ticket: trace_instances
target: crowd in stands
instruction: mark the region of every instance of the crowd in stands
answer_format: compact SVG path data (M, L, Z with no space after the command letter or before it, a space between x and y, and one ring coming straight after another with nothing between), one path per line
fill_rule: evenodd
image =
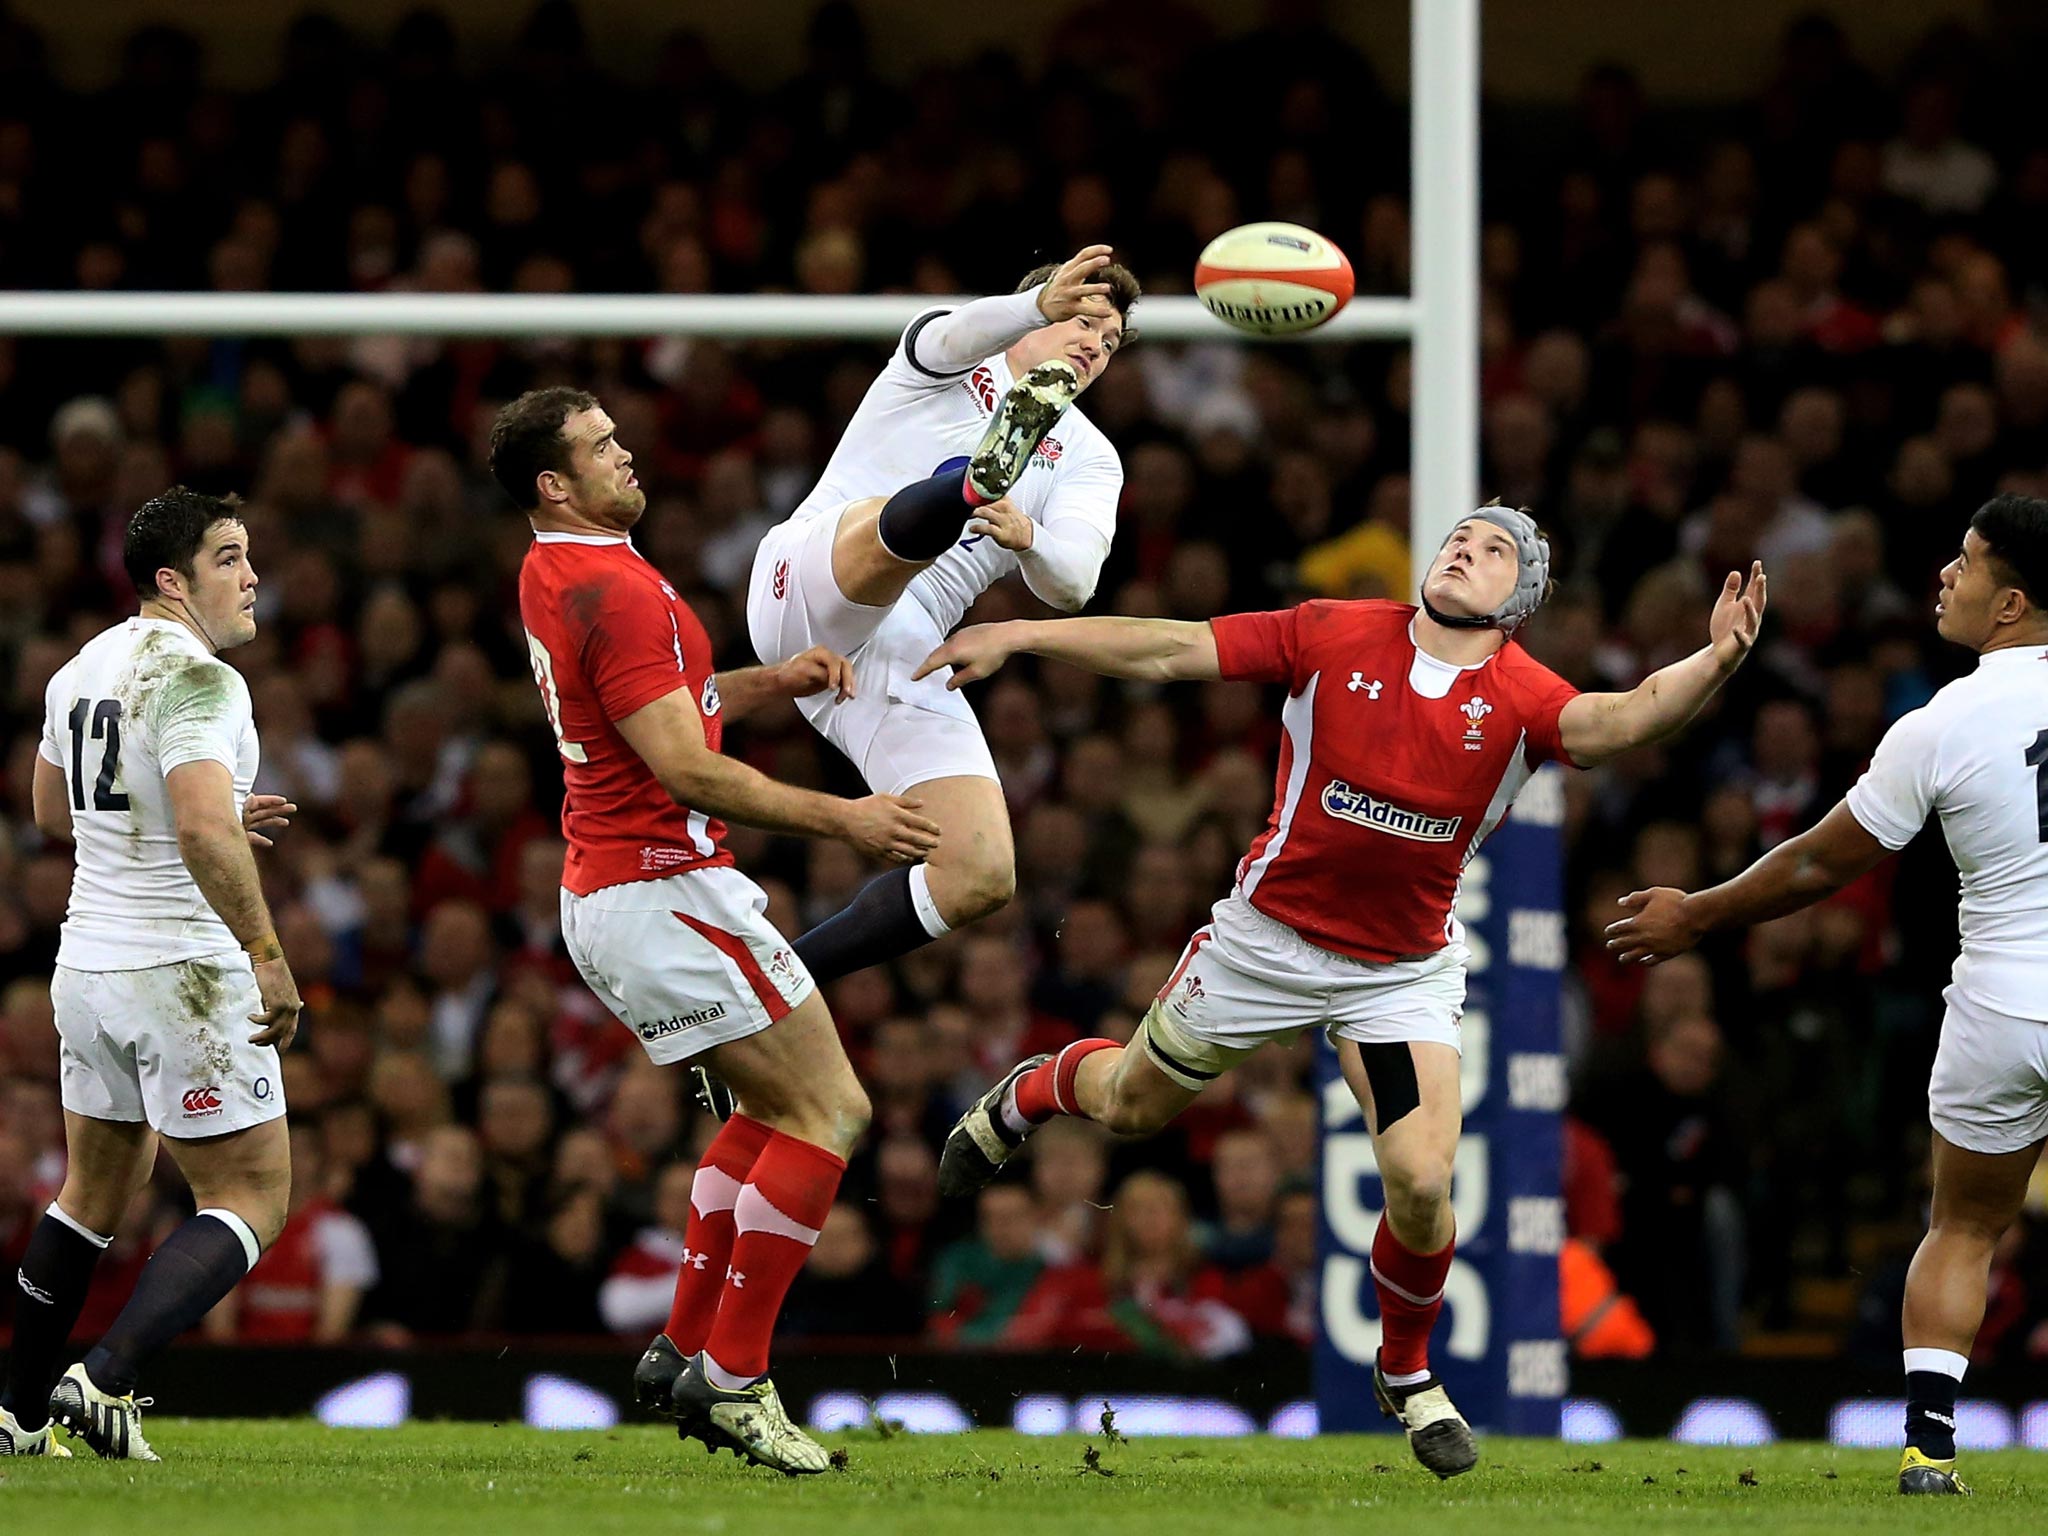
M1485 486L1551 530L1559 589L1525 641L1578 686L1621 689L1701 643L1719 578L1763 557L1772 601L1760 653L1686 739L1569 779L1567 1215L1580 1282L1629 1296L1636 1323L1592 1352L1728 1348L1803 1320L1808 1289L1911 1248L1924 1181L1924 1089L1954 937L1954 873L1936 833L1835 901L1645 973L1611 964L1598 939L1626 890L1714 881L1815 820L1852 782L1885 727L1968 662L1932 637L1932 586L1974 507L1998 488L2048 492L2048 143L2009 90L2027 41L1935 32L1893 79L1874 76L1825 18L1807 19L1752 99L1681 117L1652 108L1624 69L1593 69L1574 106L1488 140L1482 322ZM126 515L172 481L243 495L259 587L259 639L229 657L250 679L264 754L259 784L301 807L262 867L309 1014L286 1069L296 1177L288 1232L208 1331L249 1340L651 1333L665 1314L693 1163L711 1122L580 985L557 931L559 773L510 595L529 532L484 475L479 443L496 406L534 384L576 383L602 396L651 496L637 542L703 616L724 666L751 664L739 611L755 541L805 493L886 350L883 345L642 341L0 341L0 1263L10 1264L63 1163L48 980L68 884L68 851L37 840L27 798L46 680L86 637L133 609L117 557ZM702 38L679 31L636 80L598 70L574 6L547 0L504 58L473 60L430 8L373 38L316 15L291 24L271 89L212 89L201 44L169 26L136 33L106 93L61 89L27 26L0 22L0 284L7 287L832 293L1006 291L1027 267L1105 238L1155 293L1181 291L1203 242L1248 217L1294 218L1346 245L1367 291L1402 292L1409 265L1401 126L1364 57L1303 3L1276 4L1261 36L1222 38L1172 2L1084 6L1049 28L1044 58L979 57L903 79L871 55L851 4L817 12L800 74L772 91L742 89ZM836 983L829 1000L876 1107L875 1125L788 1308L789 1332L974 1348L1084 1348L1212 1358L1312 1332L1317 1124L1308 1043L1263 1051L1157 1141L1125 1145L1068 1121L1037 1138L1025 1171L958 1209L938 1201L935 1151L959 1108L1024 1053L1085 1033L1127 1036L1270 808L1277 702L1249 684L1148 690L1020 663L976 696L1016 825L1018 897L1002 914L894 965ZM1125 460L1123 519L1094 610L1195 618L1320 595L1409 597L1409 361L1395 348L1178 346L1140 340L1085 398ZM838 909L869 874L846 848L733 831L731 843L790 935ZM858 792L849 770L788 708L729 729L727 749L787 781ZM2048 1230L2030 1222L2012 1242L1997 1359L2048 1351ZM166 1170L101 1267L118 1299L180 1193ZM1237 105L1226 127L1198 110L1224 69ZM1043 612L1005 586L975 616Z

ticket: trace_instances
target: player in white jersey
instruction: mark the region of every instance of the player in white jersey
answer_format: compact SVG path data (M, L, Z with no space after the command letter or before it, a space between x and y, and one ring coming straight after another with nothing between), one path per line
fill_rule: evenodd
M52 677L33 785L34 822L46 836L75 845L75 873L52 985L67 1146L66 1180L33 1234L16 1277L20 1305L0 1408L0 1454L68 1454L50 1433L53 1418L103 1457L158 1460L141 1433L135 1376L156 1352L200 1320L246 1273L285 1222L290 1167L278 1049L291 1040L302 1004L267 910L251 850L294 809L279 797L251 795L259 754L247 685L216 653L254 638L254 575L246 530L230 502L177 487L141 506L126 528L123 561L140 597L140 615L98 635ZM185 1177L199 1209L158 1247L119 1316L83 1361L59 1372L98 1257L152 1171L161 1136Z
M1959 556L1943 570L1936 631L1979 654L1978 667L1891 726L1862 777L1816 827L1782 844L1726 884L1690 895L1666 887L1629 895L1622 904L1634 914L1609 927L1609 947L1626 961L1654 963L1692 946L1705 933L1780 917L1830 896L1904 846L1935 813L1961 875L1960 954L1944 997L1947 1009L1930 1083L1933 1183L1930 1227L1909 1269L1902 1322L1909 1405L1899 1489L1908 1493L1966 1493L1954 1470L1955 1395L1985 1311L1992 1250L2018 1215L2048 1132L2048 500L2001 494L1976 512Z
M850 906L796 941L795 950L819 983L908 951L1005 905L1014 890L1014 857L1008 816L992 758L970 706L938 678L916 679L915 671L984 590L1013 571L1054 608L1076 611L1091 597L1112 538L1123 475L1114 447L1070 402L1103 373L1129 338L1124 325L1139 285L1104 246L1091 246L1066 263L1030 272L1016 292L918 316L865 396L812 493L759 545L748 598L749 631L760 660L773 666L820 644L853 660L864 685L851 699L819 696L797 702L814 727L850 759L876 793L915 795L944 832L930 861L879 876Z

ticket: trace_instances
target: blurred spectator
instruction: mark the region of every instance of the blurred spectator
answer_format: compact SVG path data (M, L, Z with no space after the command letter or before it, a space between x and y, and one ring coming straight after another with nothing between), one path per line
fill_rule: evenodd
M1174 1357L1217 1358L1248 1348L1252 1334L1244 1319L1220 1298L1228 1283L1221 1270L1201 1264L1183 1190L1161 1174L1142 1172L1130 1176L1116 1191L1101 1260L1047 1271L1026 1297L1011 1323L1007 1339L1014 1346L1040 1348L1076 1347L1114 1351L1137 1351Z
M1029 1190L1016 1183L995 1183L982 1191L977 1202L976 1234L951 1244L939 1254L933 1266L928 1333L938 1341L961 1348L998 1344L1045 1266L1037 1250L1037 1208Z

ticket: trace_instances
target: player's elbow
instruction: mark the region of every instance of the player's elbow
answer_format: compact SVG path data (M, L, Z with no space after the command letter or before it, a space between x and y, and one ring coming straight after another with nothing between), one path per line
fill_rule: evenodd
M182 860L189 866L196 860L209 860L217 857L223 847L241 839L244 834L238 822L218 813L177 814L174 818L175 836Z

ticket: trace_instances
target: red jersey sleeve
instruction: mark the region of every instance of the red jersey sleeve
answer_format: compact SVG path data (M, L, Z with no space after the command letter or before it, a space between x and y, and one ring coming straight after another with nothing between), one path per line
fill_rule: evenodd
M1512 642L1502 656L1521 695L1522 727L1526 733L1528 758L1535 766L1552 761L1575 767L1562 747L1559 721L1563 707L1580 691Z
M1209 620L1217 651L1221 678L1228 680L1295 683L1299 653L1299 608L1284 610L1219 616Z
M687 683L675 616L651 583L620 576L606 583L583 641L582 656L586 675L607 719L616 722Z

